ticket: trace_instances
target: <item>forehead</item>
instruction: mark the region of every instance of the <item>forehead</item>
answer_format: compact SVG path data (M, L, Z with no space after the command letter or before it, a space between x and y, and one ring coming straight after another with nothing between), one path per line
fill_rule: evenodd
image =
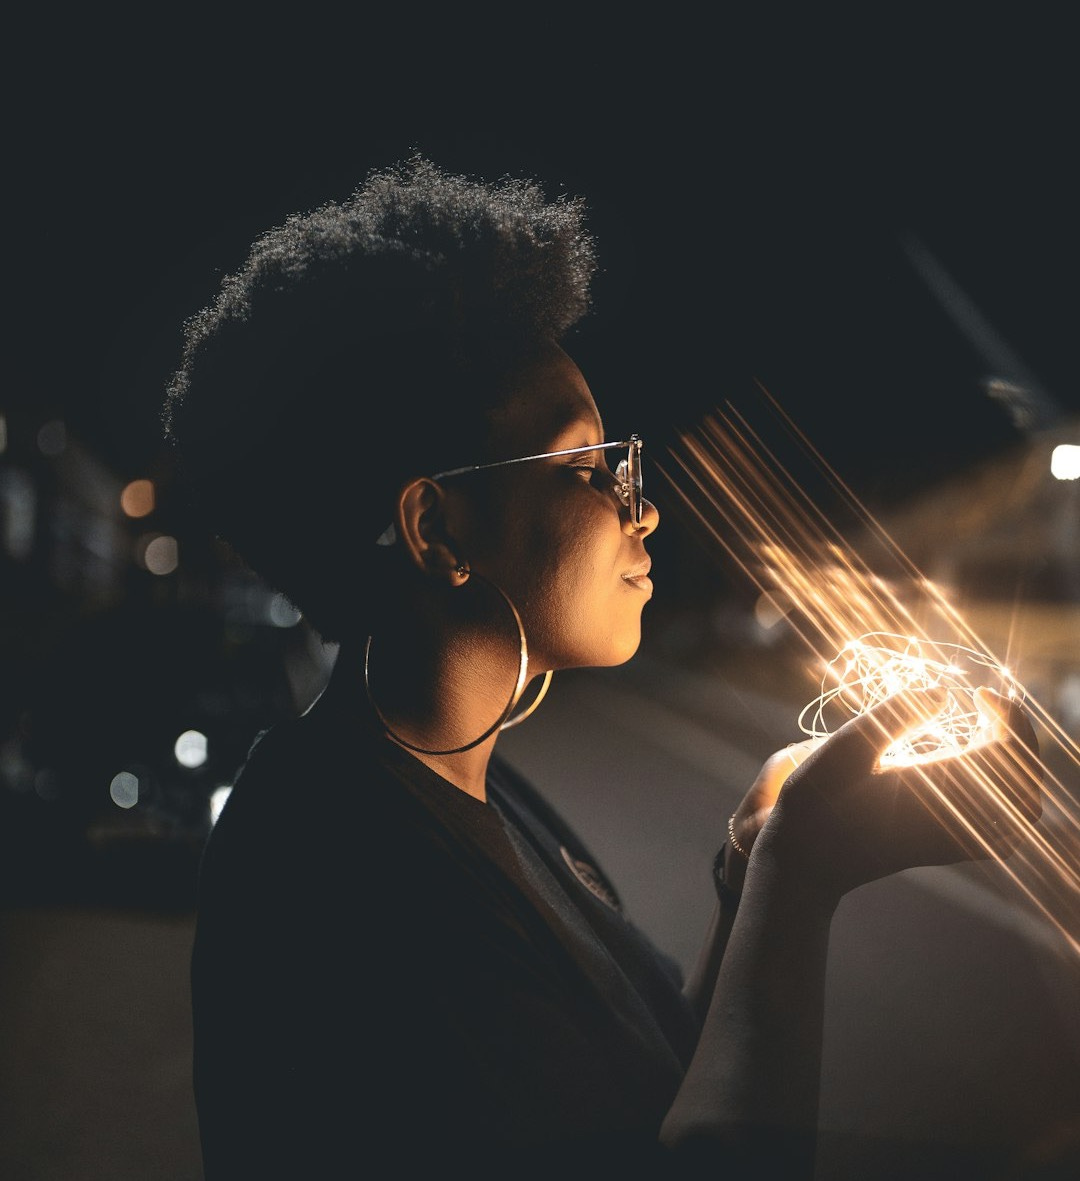
M558 346L550 345L509 376L506 397L492 415L490 443L493 456L498 452L499 456L542 451L602 441L602 424L594 398L582 373L574 361Z

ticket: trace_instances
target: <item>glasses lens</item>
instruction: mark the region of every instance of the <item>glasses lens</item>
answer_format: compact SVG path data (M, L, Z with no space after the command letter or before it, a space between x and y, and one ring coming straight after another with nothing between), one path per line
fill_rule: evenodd
M626 458L620 462L616 470L616 478L619 484L620 495L630 512L631 523L636 527L641 523L643 508L641 461L642 441L636 436L632 436Z
M629 506L632 523L635 527L641 524L643 508L642 475L642 465L641 461L642 441L636 436L632 436L628 450L627 465L627 481L629 488Z

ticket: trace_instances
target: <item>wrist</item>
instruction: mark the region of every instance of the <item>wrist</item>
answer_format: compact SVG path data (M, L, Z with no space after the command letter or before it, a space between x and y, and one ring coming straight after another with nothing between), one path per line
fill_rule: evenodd
M722 848L725 881L732 888L741 893L750 857L750 851L753 843L752 839L741 838L736 828L736 814L732 813L727 822L727 840Z
M741 896L742 878L740 874L737 881L734 880L727 863L727 848L726 844L715 856L712 867L713 882L717 897L724 909L734 911L738 906Z
M835 910L845 891L836 884L829 857L817 856L800 841L788 842L797 834L785 831L778 814L775 821L764 829L755 843L754 862L754 888L756 892L760 883L775 901L789 899L799 906L829 914Z
M735 828L735 812L729 818L727 824L728 843L733 850L739 855L744 862L748 862L750 854L749 849L740 841Z
M727 821L727 839L715 857L713 863L713 879L717 895L722 904L733 907L738 905L742 890L749 858L744 846L739 843L734 828L734 815Z

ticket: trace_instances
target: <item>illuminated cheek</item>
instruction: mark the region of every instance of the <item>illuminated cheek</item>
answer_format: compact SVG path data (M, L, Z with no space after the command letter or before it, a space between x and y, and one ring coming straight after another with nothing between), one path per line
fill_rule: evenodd
M600 581L591 556L586 548L563 554L561 561L545 567L534 567L528 585L522 587L523 616L528 620L527 629L529 645L555 664L587 662L595 655L592 650L596 645L607 643L612 617L610 597L603 594L603 586L612 584L610 574L605 584Z

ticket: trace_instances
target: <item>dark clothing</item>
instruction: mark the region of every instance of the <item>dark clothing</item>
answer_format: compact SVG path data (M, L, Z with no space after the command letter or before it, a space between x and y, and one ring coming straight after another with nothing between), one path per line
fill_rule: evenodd
M697 1032L674 965L628 921L585 848L534 791L505 765L493 760L486 804L466 795L377 731L362 692L338 669L328 690L302 718L277 726L257 741L211 836L203 862L192 972L196 1093L207 1181L241 1178L413 1177L426 1168L461 1168L480 1176L661 1176L665 1165L656 1137L692 1051Z

